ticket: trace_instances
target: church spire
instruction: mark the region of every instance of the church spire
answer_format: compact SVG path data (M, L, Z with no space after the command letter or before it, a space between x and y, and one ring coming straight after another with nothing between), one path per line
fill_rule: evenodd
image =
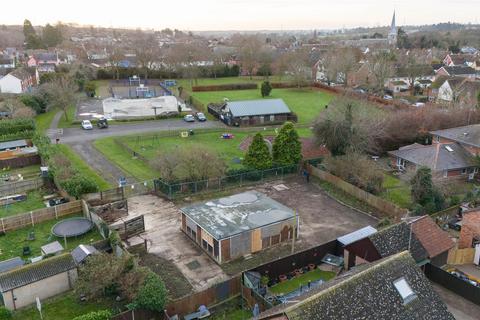
M395 9L394 11L391 24L391 28L390 33L395 33L395 34L397 33L396 22L396 14Z

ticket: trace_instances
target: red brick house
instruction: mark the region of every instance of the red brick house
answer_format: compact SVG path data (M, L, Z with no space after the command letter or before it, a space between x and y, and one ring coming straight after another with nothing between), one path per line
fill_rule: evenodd
M471 248L475 246L473 245L480 242L480 209L476 208L463 214L462 225L460 236L458 243L458 249Z

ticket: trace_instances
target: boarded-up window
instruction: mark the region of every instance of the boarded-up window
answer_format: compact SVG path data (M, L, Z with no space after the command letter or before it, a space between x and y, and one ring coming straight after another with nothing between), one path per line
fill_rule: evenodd
M270 237L265 237L267 238L263 238L262 241L262 249L268 248L270 245Z
M280 235L275 235L271 237L271 245L275 245L279 243L280 241Z
M221 244L221 262L225 262L231 260L230 251L230 239L225 239L220 242Z
M233 258L239 257L247 254L251 253L251 236L250 232L244 232L231 238L230 247L230 256Z

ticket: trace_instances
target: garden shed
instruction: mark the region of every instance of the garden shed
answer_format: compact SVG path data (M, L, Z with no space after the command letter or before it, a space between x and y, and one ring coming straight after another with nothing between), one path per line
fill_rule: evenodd
M254 191L245 192L226 197L192 205L181 209L181 229L187 236L195 242L212 258L219 264L256 252L292 239L294 228L297 228L297 220L294 211L278 202L261 193Z

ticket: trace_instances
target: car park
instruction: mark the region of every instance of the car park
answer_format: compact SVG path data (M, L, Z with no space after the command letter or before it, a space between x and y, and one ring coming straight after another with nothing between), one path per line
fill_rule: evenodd
M188 114L184 116L184 121L187 122L195 122L195 117L193 115L189 114Z
M85 130L92 130L93 128L92 123L88 120L83 120L81 123L81 127Z

